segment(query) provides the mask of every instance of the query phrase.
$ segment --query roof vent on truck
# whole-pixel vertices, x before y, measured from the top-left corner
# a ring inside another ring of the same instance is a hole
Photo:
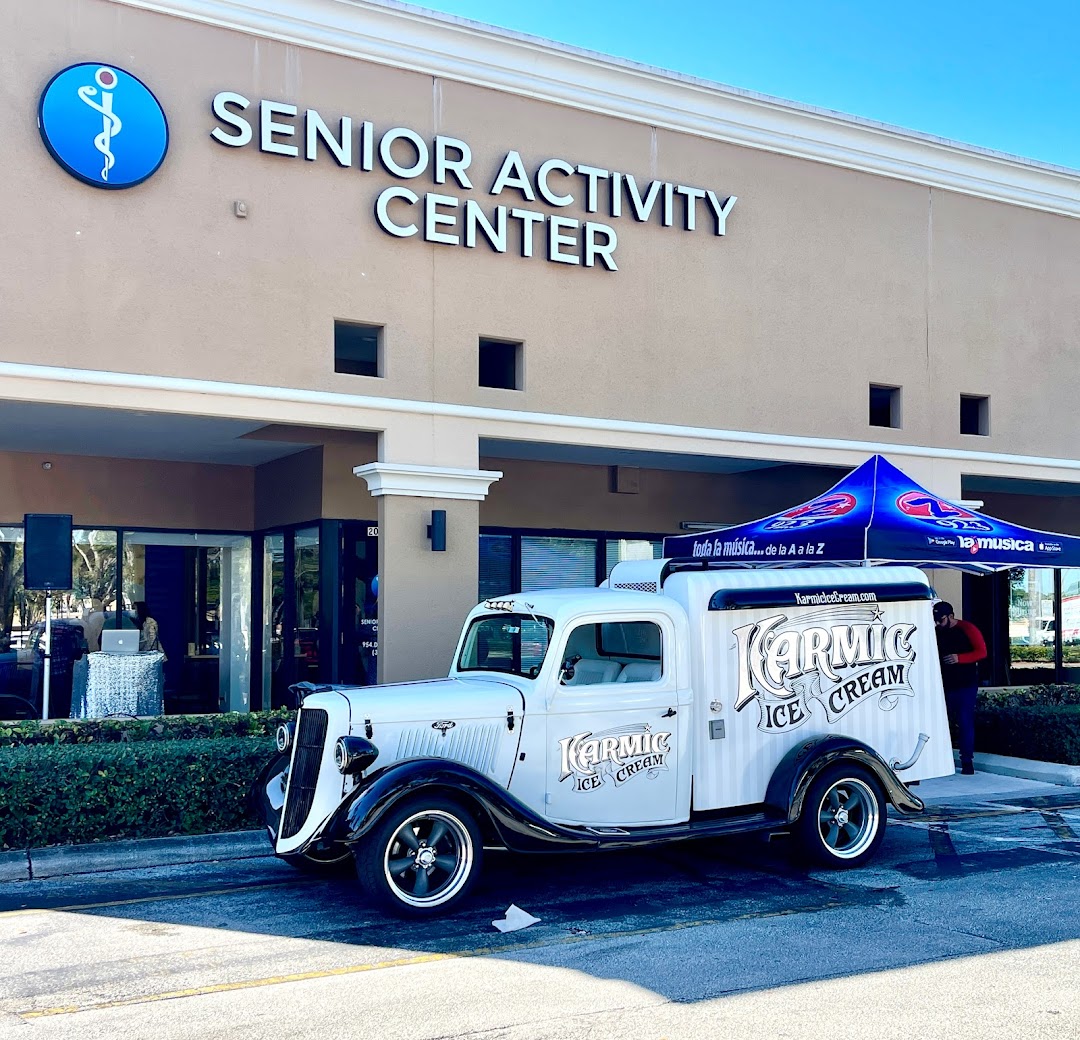
[[[655,593],[659,593],[668,572],[666,566],[669,561],[662,559],[625,560],[615,565],[606,583],[609,588],[613,589]]]

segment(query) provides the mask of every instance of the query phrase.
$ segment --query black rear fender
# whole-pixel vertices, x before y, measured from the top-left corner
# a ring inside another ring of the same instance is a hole
[[[869,746],[852,738],[835,735],[829,735],[808,740],[791,749],[774,772],[766,792],[766,804],[785,814],[788,822],[793,823],[801,814],[807,791],[816,776],[827,767],[836,763],[846,763],[860,767],[877,779],[885,793],[886,799],[902,814],[915,814],[923,811],[924,803],[910,791],[881,757]]]

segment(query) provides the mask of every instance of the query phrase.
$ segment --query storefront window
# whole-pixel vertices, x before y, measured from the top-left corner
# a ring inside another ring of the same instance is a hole
[[[1054,571],[1050,569],[1028,569],[1014,572],[1010,577],[1009,614],[1010,675],[1013,685],[1032,683],[1051,682],[1055,681],[1055,643],[1058,620],[1055,601]]]
[[[513,538],[509,535],[481,534],[479,541],[479,569],[478,600],[481,601],[506,595],[514,591],[512,574]]]
[[[317,682],[319,678],[319,635],[320,577],[319,533],[316,527],[298,529],[295,533],[294,551],[296,619],[296,680]]]
[[[249,711],[251,679],[251,545],[247,536],[156,532],[123,532],[123,584],[119,622],[121,628],[133,624],[142,603],[144,612],[154,619],[164,659],[164,708],[167,713]],[[116,624],[111,617],[106,626]]]
[[[607,539],[606,544],[606,566],[605,573],[608,578],[614,566],[620,562],[632,560],[649,560],[662,558],[662,540],[632,539]]]
[[[278,705],[284,703],[284,687],[285,677],[282,672],[283,652],[283,641],[285,637],[285,615],[284,534],[265,535],[263,542],[264,547],[263,560],[263,691],[264,705]]]
[[[106,620],[106,608],[115,606],[117,571],[117,534],[112,531],[74,529],[72,536],[72,588],[55,592],[51,598],[52,630],[48,713],[50,718],[69,717],[86,681],[86,652],[98,649],[99,634]],[[0,528],[0,718],[41,717],[44,710],[45,628],[45,592],[25,589],[23,581],[23,529],[16,527]]]
[[[23,554],[23,533],[20,527],[0,527],[0,718],[26,718],[37,714],[31,699],[32,662],[25,650],[26,637],[33,620],[22,584]]]
[[[596,585],[596,565],[598,542],[597,538],[521,536],[521,591],[549,588],[591,587]]]
[[[595,587],[600,579],[608,577],[617,562],[629,560],[653,560],[662,556],[662,539],[645,536],[607,537],[604,533],[551,536],[509,532],[480,534],[478,597],[480,601],[518,592],[547,588]]]
[[[1070,569],[1060,571],[1061,591],[1061,600],[1059,614],[1061,625],[1061,630],[1063,682],[1080,682],[1080,569]]]

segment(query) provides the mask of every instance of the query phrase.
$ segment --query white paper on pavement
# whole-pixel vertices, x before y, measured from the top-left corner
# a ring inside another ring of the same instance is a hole
[[[525,928],[539,922],[541,920],[513,904],[508,907],[504,918],[492,921],[492,925],[501,932],[509,932]]]

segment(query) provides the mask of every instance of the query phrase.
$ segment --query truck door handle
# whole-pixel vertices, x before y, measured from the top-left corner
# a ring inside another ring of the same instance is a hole
[[[670,708],[660,717],[665,718],[671,718],[677,714],[676,708]]]

